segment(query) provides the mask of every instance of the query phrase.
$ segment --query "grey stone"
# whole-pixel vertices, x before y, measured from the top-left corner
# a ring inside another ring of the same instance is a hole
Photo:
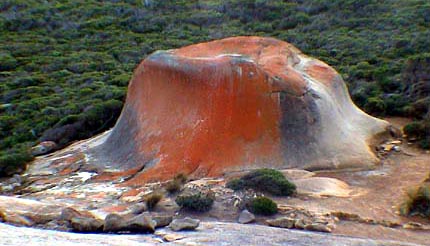
[[[163,215],[159,214],[157,215],[152,215],[152,220],[154,220],[156,224],[155,226],[156,228],[168,226],[172,221],[173,220],[173,216],[167,215]]]
[[[121,216],[113,213],[114,214],[109,214],[105,217],[103,231],[110,232],[115,232],[120,231],[123,227],[125,223],[125,219]]]
[[[151,232],[151,233],[155,231],[156,222],[150,217],[143,214],[142,214],[125,221],[124,227],[123,229],[128,231],[139,232]]]
[[[76,217],[71,219],[71,225],[73,230],[79,232],[95,232],[100,231],[103,227],[103,222],[94,218],[78,217]]]
[[[44,141],[33,147],[32,148],[32,155],[36,156],[41,155],[47,154],[48,153],[56,149],[57,148],[57,144],[55,142],[51,141]]]
[[[176,219],[172,221],[169,225],[169,228],[174,231],[189,230],[194,230],[199,226],[200,222],[201,221],[197,219],[193,219],[191,218],[187,217],[183,219]]]
[[[155,230],[156,222],[147,215],[143,214],[127,219],[117,214],[110,214],[106,216],[104,223],[103,231],[110,232],[128,231],[139,232],[154,232]]]
[[[284,228],[289,228],[287,229],[293,228],[295,227],[295,223],[297,219],[286,217],[283,217],[274,219],[266,220],[266,223],[270,226]]]
[[[254,221],[255,221],[255,216],[247,210],[246,209],[242,211],[239,216],[238,221],[239,223],[244,224],[250,223]]]
[[[131,208],[131,213],[137,215],[142,213],[148,210],[146,204],[144,203],[138,203],[134,204]]]
[[[305,230],[313,231],[324,232],[330,233],[332,230],[328,225],[324,224],[316,223],[311,223],[313,224],[309,224],[304,227]]]

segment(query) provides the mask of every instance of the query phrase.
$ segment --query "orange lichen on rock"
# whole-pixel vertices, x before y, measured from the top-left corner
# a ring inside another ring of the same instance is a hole
[[[365,142],[375,134],[383,131],[387,124],[365,114],[352,104],[340,76],[326,64],[306,56],[290,44],[272,38],[250,37],[237,37],[193,45],[175,50],[155,52],[143,61],[136,70],[129,86],[126,103],[121,116],[109,137],[96,152],[100,158],[119,170],[135,170],[129,182],[136,184],[152,181],[168,180],[180,172],[198,177],[222,175],[226,172],[239,171],[261,167],[283,168],[287,167],[328,168],[346,167],[350,165],[371,165],[377,161]],[[353,124],[365,124],[351,132]],[[356,163],[358,155],[363,163]]]

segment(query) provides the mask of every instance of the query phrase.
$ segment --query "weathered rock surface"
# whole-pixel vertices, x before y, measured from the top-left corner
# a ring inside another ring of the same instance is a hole
[[[174,231],[189,230],[194,230],[199,226],[200,222],[198,219],[194,219],[187,217],[186,218],[180,219],[175,219],[169,224],[169,228]]]
[[[155,231],[156,223],[151,217],[145,214],[141,214],[130,218],[126,218],[120,215],[116,214],[110,214],[105,217],[103,231],[108,232],[119,232],[123,231],[140,232],[151,232],[151,233]]]
[[[70,222],[73,230],[79,232],[94,232],[101,231],[101,230],[103,227],[103,221],[95,219],[96,218],[77,217],[73,217]]]
[[[48,222],[56,219],[60,216],[62,208],[61,206],[54,205],[29,199],[15,198],[17,197],[0,196],[0,214],[4,221],[13,224],[31,226],[37,224],[44,224]]]
[[[272,38],[250,37],[235,37],[190,46],[175,50],[156,52],[145,59],[136,70],[129,86],[125,107],[115,127],[101,146],[89,150],[95,163],[102,169],[124,171],[120,175],[131,175],[130,183],[143,183],[153,180],[167,180],[180,172],[197,177],[217,176],[227,172],[247,170],[259,167],[322,169],[373,166],[378,160],[367,145],[376,134],[386,131],[388,123],[365,114],[352,103],[343,80],[337,72],[325,63],[307,56],[290,44]]]
[[[227,245],[284,245],[304,246],[315,245],[329,245],[338,246],[342,245],[361,246],[368,246],[385,245],[389,246],[410,245],[416,245],[411,243],[382,240],[374,240],[331,235],[293,230],[288,230],[258,225],[247,225],[232,223],[222,223],[204,222],[201,226],[201,230],[193,231],[180,231],[170,238],[175,241],[162,244],[171,245],[206,245],[210,246]],[[115,235],[79,234],[29,228],[16,227],[0,223],[0,231],[1,245],[6,246],[26,245],[39,246],[52,246],[65,245],[69,246],[82,245],[98,245],[111,246],[134,245],[156,245],[164,241],[155,236],[143,234],[137,235]],[[172,233],[167,232],[162,235],[168,235]]]
[[[43,141],[37,145],[33,147],[32,146],[31,152],[32,150],[32,155],[36,156],[41,155],[47,154],[47,153],[51,152],[57,148],[57,144],[55,142],[51,141]]]
[[[255,221],[255,217],[252,213],[245,209],[245,210],[242,211],[239,216],[238,221],[239,223],[244,224],[250,223],[254,221]]]
[[[309,177],[311,178],[306,178],[294,180],[294,183],[297,187],[297,194],[303,194],[317,196],[331,196],[344,197],[348,197],[352,191],[349,187],[349,185],[342,181],[334,178],[320,177]]]

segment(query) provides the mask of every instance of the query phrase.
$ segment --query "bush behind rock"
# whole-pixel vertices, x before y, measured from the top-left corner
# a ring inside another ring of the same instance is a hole
[[[210,210],[211,209],[214,202],[214,197],[210,194],[196,193],[198,194],[185,195],[181,195],[176,198],[175,202],[182,208],[186,210],[200,212],[206,212]]]
[[[247,174],[239,179],[234,179],[227,183],[226,187],[236,190],[240,190],[246,188],[248,188],[278,196],[289,196],[295,193],[296,189],[295,185],[287,180],[282,173],[278,171],[273,169],[264,168],[262,169],[258,169]]]

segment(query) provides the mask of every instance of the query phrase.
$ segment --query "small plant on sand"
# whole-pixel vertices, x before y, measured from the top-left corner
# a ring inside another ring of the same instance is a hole
[[[188,179],[186,175],[181,173],[180,173],[173,178],[173,180],[171,180],[167,183],[165,188],[167,192],[168,192],[171,194],[178,192],[187,181]]]
[[[277,213],[277,204],[272,200],[266,197],[262,196],[252,199],[247,205],[247,209],[253,213],[259,215],[265,215],[267,216],[272,215]]]
[[[144,199],[147,206],[148,210],[153,210],[159,202],[163,197],[163,195],[159,192],[154,192],[145,197],[145,199]]]

